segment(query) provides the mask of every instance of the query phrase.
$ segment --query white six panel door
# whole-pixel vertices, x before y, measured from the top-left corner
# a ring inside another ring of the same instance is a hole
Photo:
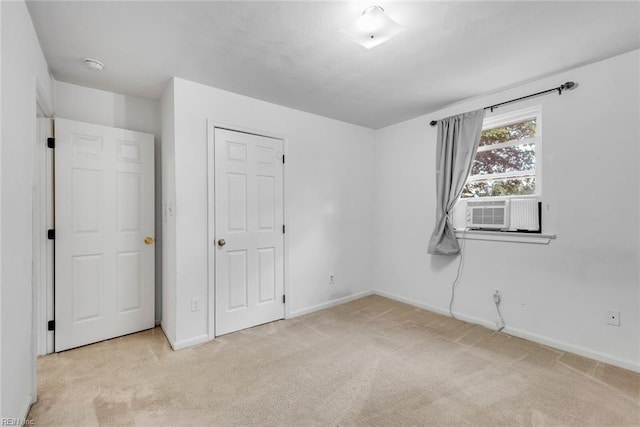
[[[56,229],[55,252],[55,350],[59,351],[154,327],[154,144],[153,135],[61,119],[55,119],[56,142],[55,153],[55,217]]]
[[[216,336],[280,319],[284,317],[283,292],[284,286],[283,225],[283,140],[216,128],[214,137],[215,179],[215,323]]]

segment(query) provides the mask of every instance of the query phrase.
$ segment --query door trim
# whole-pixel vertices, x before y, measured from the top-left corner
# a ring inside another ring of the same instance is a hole
[[[219,123],[211,120],[207,120],[207,203],[208,210],[207,215],[207,257],[208,263],[207,267],[208,285],[208,335],[210,340],[215,339],[215,211],[215,159],[214,154],[215,128],[283,140],[283,155],[287,155],[287,140],[285,136],[272,132],[254,129],[242,126]],[[283,238],[283,286],[284,292],[287,296],[284,306],[284,319],[288,319],[290,315],[290,296],[288,266],[289,233],[285,232]],[[289,219],[287,211],[287,168],[283,166],[283,216],[285,225],[289,225]]]
[[[36,144],[36,170],[34,178],[37,186],[37,191],[34,195],[34,207],[38,212],[34,214],[34,257],[33,261],[35,294],[36,298],[35,309],[35,320],[36,352],[37,356],[54,353],[54,332],[46,330],[47,321],[54,319],[54,285],[53,268],[54,246],[53,241],[47,238],[46,230],[54,228],[53,209],[53,150],[47,147],[46,142],[47,138],[54,136],[53,127],[53,119],[40,115],[37,119]]]

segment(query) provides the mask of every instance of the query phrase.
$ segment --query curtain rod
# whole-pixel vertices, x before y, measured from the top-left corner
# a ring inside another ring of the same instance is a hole
[[[492,113],[494,109],[504,105],[534,97],[553,92],[557,91],[560,96],[563,90],[571,90],[576,87],[576,83],[569,81],[557,87],[525,96],[510,100],[500,103],[485,107],[484,106],[484,110],[490,109]],[[438,121],[434,120],[430,122],[430,126],[436,126],[437,122]]]

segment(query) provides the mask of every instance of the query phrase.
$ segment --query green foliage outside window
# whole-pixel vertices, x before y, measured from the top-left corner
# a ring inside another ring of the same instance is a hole
[[[517,178],[501,180],[494,180],[478,181],[467,183],[462,194],[461,198],[478,197],[487,197],[525,195],[530,195],[535,194],[535,177],[526,177],[522,178]]]
[[[536,119],[534,118],[524,121],[515,123],[500,127],[489,129],[483,131],[479,145],[480,147],[517,140],[535,137],[536,135]]]
[[[526,143],[505,147],[497,145],[506,142],[523,140],[536,136],[536,118],[519,122],[483,131],[479,147],[498,146],[494,149],[478,152],[472,166],[471,176],[475,177],[483,175],[488,175],[486,180],[470,180],[463,189],[462,198],[522,195],[535,194],[535,144]],[[523,172],[521,177],[517,177],[497,179],[490,179],[490,175],[510,172]]]

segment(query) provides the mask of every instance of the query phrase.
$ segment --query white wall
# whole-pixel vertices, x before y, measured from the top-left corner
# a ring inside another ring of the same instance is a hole
[[[442,312],[448,309],[451,285],[456,275],[459,257],[430,256],[426,253],[428,239],[435,223],[435,170],[436,128],[430,127],[429,121],[547,89],[571,80],[580,84],[574,91],[540,97],[499,109],[494,114],[542,104],[543,156],[539,161],[543,176],[543,232],[558,234],[549,246],[466,240],[463,278],[456,290],[454,312],[465,318],[491,326],[497,316],[491,294],[496,287],[503,291],[502,309],[508,332],[631,369],[640,370],[639,201],[639,100],[640,50],[629,53],[509,90],[467,101],[435,113],[382,129],[376,135],[376,197],[375,291]],[[606,325],[607,309],[621,310],[621,327]]]
[[[43,101],[52,106],[51,79],[29,14],[24,2],[0,2],[1,14],[1,52],[2,62],[1,89],[1,126],[2,138],[0,172],[0,228],[1,232],[0,261],[1,298],[0,317],[0,336],[2,344],[0,356],[1,381],[0,386],[0,417],[25,417],[29,407],[35,397],[35,392],[32,388],[35,371],[35,351],[32,333],[33,298],[32,279],[32,197],[35,156],[36,114],[36,101],[38,90]]]
[[[149,100],[81,86],[59,81],[54,81],[54,104],[56,117],[64,118],[149,133],[153,134],[159,139],[161,128],[160,106],[158,101]],[[88,74],[96,72],[87,70]]]
[[[166,193],[165,203],[175,203],[176,213],[176,335],[173,345],[179,347],[207,339],[208,331],[207,311],[190,312],[191,297],[197,297],[204,302],[208,297],[207,213],[207,118],[217,123],[281,136],[286,139],[287,163],[285,167],[285,208],[289,254],[287,271],[289,287],[287,301],[290,314],[295,315],[317,306],[344,298],[369,292],[372,288],[373,256],[372,250],[374,157],[373,130],[360,127],[275,105],[176,78],[173,85],[175,113],[175,196]],[[336,284],[328,285],[329,274],[335,274]],[[163,104],[163,109],[171,106]]]
[[[149,133],[155,135],[155,217],[156,225],[155,244],[156,254],[155,279],[156,286],[155,293],[155,317],[157,323],[162,319],[162,245],[161,208],[162,186],[161,161],[161,128],[160,105],[158,101],[147,100],[80,86],[54,80],[54,105],[56,117]]]

